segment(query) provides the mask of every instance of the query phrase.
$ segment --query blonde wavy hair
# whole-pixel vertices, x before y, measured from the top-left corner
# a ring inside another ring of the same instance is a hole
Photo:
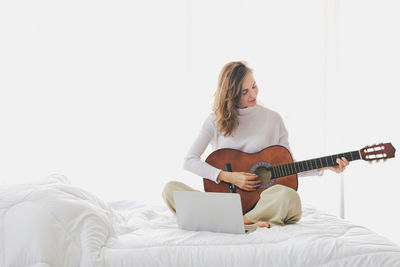
[[[243,81],[247,74],[254,72],[248,67],[246,62],[242,61],[236,61],[234,62],[230,62],[225,65],[221,71],[218,80],[218,86],[214,96],[213,110],[216,116],[216,124],[220,132],[222,132],[226,137],[231,136],[238,126],[239,122],[236,108],[240,107],[240,103],[242,92],[242,87]]]

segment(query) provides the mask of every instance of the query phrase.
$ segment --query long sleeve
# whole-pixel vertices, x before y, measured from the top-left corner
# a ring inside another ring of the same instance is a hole
[[[201,157],[207,147],[210,143],[212,138],[213,138],[215,130],[209,116],[204,123],[198,135],[184,159],[183,168],[188,171],[200,176],[200,177],[207,178],[216,182],[216,183],[220,183],[217,178],[221,170],[212,166],[209,164],[201,160]]]
[[[284,124],[282,119],[280,119],[279,134],[280,132],[279,139],[279,144],[285,147],[290,151],[291,151],[289,146],[288,137],[288,132]],[[308,171],[299,173],[298,172],[298,176],[302,177],[313,176],[321,176],[323,175],[323,171],[313,170]],[[294,156],[293,159],[295,162]]]

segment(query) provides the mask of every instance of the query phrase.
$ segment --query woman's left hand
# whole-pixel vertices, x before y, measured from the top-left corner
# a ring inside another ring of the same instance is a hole
[[[346,167],[347,166],[349,165],[349,161],[344,157],[340,158],[342,159],[337,158],[336,161],[338,165],[334,166],[330,166],[323,168],[322,168],[318,170],[323,170],[328,169],[333,171],[337,173],[340,173],[344,171]]]

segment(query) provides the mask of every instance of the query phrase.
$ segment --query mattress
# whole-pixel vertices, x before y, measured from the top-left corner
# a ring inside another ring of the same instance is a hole
[[[259,229],[249,234],[229,234],[206,232],[195,232],[178,229],[175,216],[163,205],[151,205],[135,200],[106,203],[83,189],[71,185],[64,176],[52,176],[39,183],[27,185],[1,186],[0,191],[0,226],[2,230],[0,238],[0,266],[114,266],[289,266],[400,266],[400,247],[392,242],[368,229],[319,210],[309,205],[303,204],[303,217],[298,224]]]

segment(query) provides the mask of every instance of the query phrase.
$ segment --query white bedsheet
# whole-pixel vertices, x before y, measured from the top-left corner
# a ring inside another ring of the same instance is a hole
[[[0,266],[30,266],[41,267],[82,266],[86,267],[97,266],[189,266],[400,266],[400,247],[365,228],[307,206],[303,206],[303,218],[299,223],[282,227],[260,228],[251,234],[240,235],[185,231],[177,229],[176,219],[165,206],[150,206],[139,202],[129,201],[106,203],[82,189],[70,185],[65,177],[55,175],[39,184],[6,186],[0,187]]]

